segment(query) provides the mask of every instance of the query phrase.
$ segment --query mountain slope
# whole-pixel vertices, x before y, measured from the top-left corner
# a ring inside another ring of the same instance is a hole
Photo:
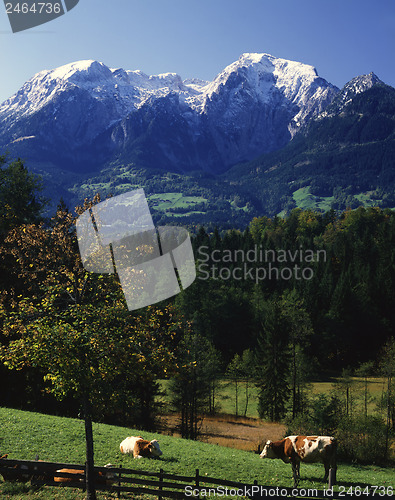
[[[47,187],[47,193],[56,203],[60,196],[73,205],[99,191],[103,196],[143,187],[149,195],[156,220],[163,223],[172,218],[184,223],[216,223],[243,226],[255,215],[274,215],[294,208],[343,209],[361,204],[395,207],[395,89],[386,85],[373,73],[354,78],[340,90],[319,77],[314,67],[264,54],[243,54],[238,60],[227,67],[210,83],[197,79],[182,80],[175,72],[150,77],[139,71],[112,69],[95,61],[82,61],[37,74],[14,95],[0,106],[0,150],[25,159],[29,167],[42,174]]]
[[[326,208],[334,207],[340,209],[357,206],[363,202],[375,205],[394,207],[395,165],[395,89],[384,84],[376,77],[367,75],[355,78],[344,87],[330,106],[316,119],[309,122],[304,128],[283,150],[260,157],[252,162],[238,166],[228,172],[225,177],[229,183],[238,184],[240,189],[245,189],[248,185],[264,213],[272,214],[291,209],[297,205],[303,192],[310,197],[311,207],[320,208],[319,204],[326,201]],[[365,88],[361,88],[361,83],[365,83]],[[356,92],[355,87],[362,90]]]
[[[338,89],[319,77],[312,66],[276,58],[267,54],[243,54],[237,61],[226,68],[211,82],[192,80],[184,81],[174,73],[147,77],[143,72],[112,69],[96,61],[82,61],[37,74],[14,95],[0,106],[0,148],[25,157],[29,161],[41,163],[48,162],[61,169],[76,172],[98,170],[109,160],[118,159],[124,163],[133,161],[139,166],[182,172],[197,170],[205,170],[218,173],[241,161],[250,160],[259,154],[283,147],[305,121],[319,114],[333,99]]]
[[[40,72],[30,80],[13,96],[0,106],[0,145],[16,154],[22,153],[27,160],[34,160],[41,163],[48,161],[63,169],[75,170],[95,168],[109,156],[110,152],[98,139],[109,127],[118,122],[133,110],[137,109],[153,95],[158,96],[177,89],[188,94],[188,89],[177,75],[167,74],[150,77],[139,71],[112,70],[103,64],[95,61],[80,61],[49,71]],[[191,89],[189,94],[194,95],[195,91]]]
[[[395,208],[395,89],[384,84],[377,79],[360,92],[354,92],[355,84],[367,80],[364,75],[345,86],[341,94],[344,98],[338,105],[335,101],[327,108],[330,112],[322,113],[302,126],[299,133],[282,149],[260,156],[253,161],[239,164],[220,176],[192,172],[188,175],[164,174],[158,169],[139,170],[133,167],[123,167],[117,163],[104,170],[100,176],[93,177],[83,188],[74,187],[75,200],[99,190],[116,194],[140,185],[145,189],[150,198],[155,219],[162,224],[175,219],[184,224],[217,224],[223,227],[245,227],[254,216],[265,215],[271,216],[288,212],[296,207],[307,209],[321,210],[354,208],[361,205]]]

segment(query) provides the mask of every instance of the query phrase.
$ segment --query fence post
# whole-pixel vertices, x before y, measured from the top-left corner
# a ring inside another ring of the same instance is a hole
[[[121,498],[121,489],[120,491],[121,483],[121,472],[119,472],[118,482],[118,486],[119,488],[117,493],[117,497],[118,499]],[[118,468],[122,469],[122,465]]]
[[[196,469],[196,473],[195,478],[196,488],[199,488],[200,487],[199,474],[199,469]]]
[[[159,478],[159,491],[161,492],[163,489],[163,484],[162,486],[163,480],[163,473],[164,473],[163,469],[160,469]],[[162,500],[162,497],[159,493],[158,498],[158,500]]]
[[[84,483],[83,483],[84,485],[82,489],[82,490],[84,493],[87,489],[86,479],[87,475],[87,461],[85,461],[85,465],[83,466],[84,468]]]

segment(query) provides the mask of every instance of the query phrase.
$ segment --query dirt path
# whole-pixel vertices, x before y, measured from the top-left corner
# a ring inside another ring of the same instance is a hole
[[[266,423],[257,419],[241,417],[236,418],[235,416],[225,414],[213,416],[204,416],[200,425],[201,432],[198,439],[201,441],[219,445],[229,447],[251,451],[257,451],[259,445],[262,449],[262,444],[269,439],[273,440],[282,439],[286,430],[286,426],[278,423]],[[171,414],[160,417],[160,432],[164,434],[178,436],[177,427],[180,417],[176,414]]]

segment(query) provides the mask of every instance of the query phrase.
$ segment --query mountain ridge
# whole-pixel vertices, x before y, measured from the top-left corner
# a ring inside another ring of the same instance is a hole
[[[257,201],[261,211],[272,215],[298,207],[321,208],[342,210],[363,205],[395,208],[395,89],[378,80],[361,92],[356,93],[339,107],[334,105],[332,111],[308,123],[304,130],[282,149],[267,155],[262,155],[254,160],[234,167],[224,175],[227,182],[237,184],[240,190],[244,191],[247,185]],[[346,84],[344,91],[344,96],[348,89]],[[304,196],[302,205],[300,195]]]
[[[373,73],[357,76],[340,89],[321,78],[314,67],[265,54],[244,53],[209,82],[197,79],[183,79],[174,72],[149,76],[138,70],[112,69],[94,60],[81,61],[38,73],[0,107],[0,148],[25,159],[29,167],[43,175],[52,199],[64,198],[74,205],[99,191],[104,195],[119,193],[142,186],[152,198],[162,224],[169,217],[181,217],[180,221],[210,222],[209,212],[215,220],[244,224],[255,215],[283,213],[307,201],[307,206],[343,209],[361,202],[391,204],[395,168],[389,159],[394,156],[395,89],[386,85]]]
[[[183,80],[175,72],[149,76],[138,70],[111,69],[102,63],[92,60],[81,61],[38,73],[22,86],[20,90],[0,105],[0,147],[11,149],[18,154],[24,141],[29,142],[23,151],[35,161],[49,161],[71,171],[91,170],[114,157],[122,158],[137,144],[144,144],[145,149],[137,148],[132,154],[144,167],[157,167],[164,158],[165,168],[181,172],[202,169],[216,173],[222,172],[238,162],[251,159],[259,153],[281,148],[288,142],[304,121],[318,115],[339,90],[318,76],[316,70],[311,66],[265,54],[246,53],[226,68],[211,82]],[[148,110],[158,102],[169,103],[168,116],[158,119]],[[166,140],[157,150],[157,156],[145,152],[158,140],[152,134],[152,127]],[[171,140],[165,137],[167,128],[173,119]],[[184,140],[192,154],[185,154]],[[175,106],[172,94],[176,95],[179,103]],[[137,136],[135,121],[139,123]],[[181,128],[174,127],[177,121]]]

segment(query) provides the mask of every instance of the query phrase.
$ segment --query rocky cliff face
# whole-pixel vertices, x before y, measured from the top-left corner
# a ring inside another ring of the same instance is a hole
[[[318,118],[338,115],[349,105],[356,96],[368,90],[377,85],[380,86],[386,86],[372,71],[370,74],[360,75],[351,80],[340,90],[327,108],[323,112],[319,114]]]
[[[321,114],[340,91],[320,77],[312,66],[277,58],[267,54],[243,54],[238,60],[226,68],[210,83],[195,79],[183,81],[180,76],[173,73],[149,76],[139,71],[112,69],[96,61],[80,61],[49,71],[42,71],[29,80],[18,92],[0,106],[0,148],[38,162],[50,162],[63,169],[79,171],[97,169],[107,161],[116,158],[128,163],[177,171],[205,170],[217,173],[225,170],[236,163],[250,159],[259,154],[279,149],[286,144],[305,122]]]

